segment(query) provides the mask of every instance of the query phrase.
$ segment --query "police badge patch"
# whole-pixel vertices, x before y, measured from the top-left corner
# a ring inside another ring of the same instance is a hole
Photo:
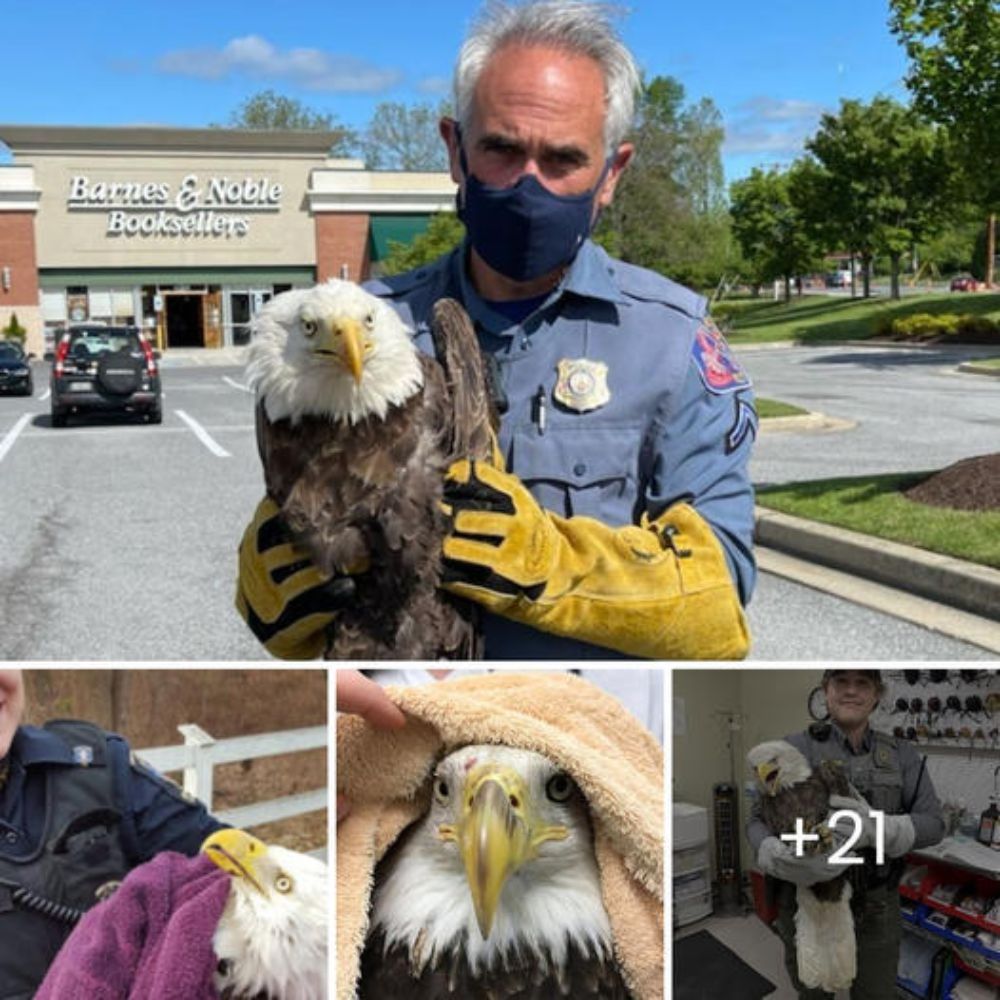
[[[560,359],[557,368],[557,382],[553,394],[556,401],[567,408],[582,413],[602,407],[610,401],[611,396],[607,381],[608,367],[605,363],[582,359]]]
[[[736,392],[750,387],[751,383],[749,376],[733,355],[731,349],[711,317],[704,317],[695,336],[692,353],[705,387],[712,393],[721,394]]]

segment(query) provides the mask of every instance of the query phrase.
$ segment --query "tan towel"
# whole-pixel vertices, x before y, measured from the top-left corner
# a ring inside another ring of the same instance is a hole
[[[337,736],[337,789],[351,801],[351,811],[337,831],[337,1000],[353,1000],[366,933],[374,867],[406,826],[426,811],[430,796],[429,779],[439,758],[454,748],[474,743],[499,743],[540,752],[574,777],[590,804],[603,895],[624,977],[636,1000],[663,1000],[663,753],[656,741],[616,699],[573,674],[499,673],[454,679],[418,687],[386,687],[387,694],[410,717],[403,730],[378,731],[356,716],[339,716]]]

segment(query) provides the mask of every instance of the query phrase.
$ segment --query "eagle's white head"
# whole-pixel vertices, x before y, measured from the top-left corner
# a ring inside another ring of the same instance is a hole
[[[383,419],[390,408],[402,404],[424,385],[418,352],[405,325],[389,305],[352,282],[332,279],[311,289],[286,291],[269,301],[254,321],[252,339],[248,353],[247,380],[256,390],[270,421],[287,418],[296,423],[305,415],[330,417],[333,421],[355,424],[371,416]]]
[[[251,997],[262,995],[289,1000],[327,1000],[327,866],[317,858],[274,845],[269,846],[242,830],[228,829],[214,833],[202,844],[202,851],[233,877],[230,894],[212,942],[218,961],[215,984],[220,996]]]
[[[609,958],[612,944],[610,925],[602,900],[586,802],[573,780],[539,753],[500,746],[466,746],[443,759],[434,773],[430,812],[413,828],[374,892],[372,926],[384,929],[387,949],[399,944],[407,946],[412,967],[419,970],[457,949],[462,952],[473,970],[489,967],[514,951],[530,950],[558,968],[563,965],[571,942],[582,954]]]
[[[771,796],[810,778],[812,770],[806,758],[797,748],[783,740],[762,742],[751,749],[747,755],[748,764],[753,771],[758,787],[763,794]]]

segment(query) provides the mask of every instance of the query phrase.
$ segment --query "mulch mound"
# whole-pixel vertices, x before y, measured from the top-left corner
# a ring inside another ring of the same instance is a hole
[[[905,496],[912,501],[936,507],[972,511],[985,511],[1000,510],[1000,452],[963,460],[942,470],[904,492]]]

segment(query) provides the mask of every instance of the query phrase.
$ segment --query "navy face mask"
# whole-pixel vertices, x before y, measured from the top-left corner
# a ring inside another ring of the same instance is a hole
[[[534,175],[524,175],[511,187],[499,188],[485,184],[469,172],[464,150],[460,148],[460,162],[465,182],[464,199],[458,194],[458,217],[465,224],[471,244],[483,260],[492,268],[513,281],[528,281],[541,276],[570,261],[591,231],[594,199],[610,167],[609,158],[594,188],[577,195],[559,195],[549,192]]]

